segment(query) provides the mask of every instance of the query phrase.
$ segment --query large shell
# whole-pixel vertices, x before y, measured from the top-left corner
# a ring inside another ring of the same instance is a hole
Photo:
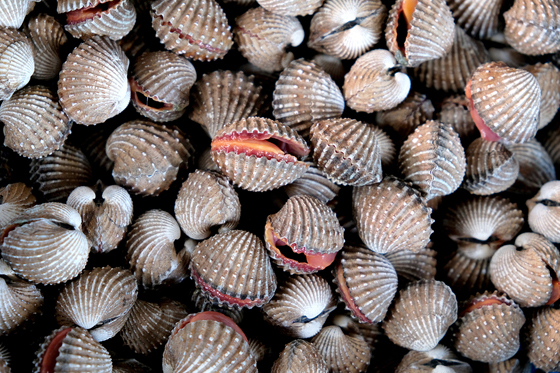
[[[304,175],[290,184],[284,186],[284,190],[289,198],[298,195],[310,195],[320,200],[325,203],[327,203],[337,196],[340,189],[340,187],[328,179],[325,173],[319,170],[315,164],[311,162],[308,162],[309,167]]]
[[[451,194],[461,185],[466,169],[465,153],[458,135],[453,129],[451,125],[433,121],[428,121],[419,127],[410,135],[401,148],[399,156],[399,167],[405,179],[411,182],[425,194],[426,201],[438,196],[443,196]]]
[[[541,90],[541,98],[539,123],[537,128],[540,129],[546,126],[555,116],[560,106],[560,70],[553,64],[549,62],[544,64],[540,63],[533,65],[526,66],[523,68],[534,75],[538,82]]]
[[[0,15],[0,27],[9,27],[15,29],[19,29],[21,26],[27,14],[32,11],[35,5],[36,0],[12,0],[8,1],[2,1],[2,12]]]
[[[163,191],[167,190],[176,179],[180,168],[186,168],[185,163],[188,163],[194,151],[190,143],[176,127],[167,127],[147,121],[136,120],[122,124],[111,134],[106,144],[106,152],[109,158],[115,162],[113,170],[113,177],[118,184],[128,189],[135,194],[146,195],[158,195]]]
[[[304,38],[305,34],[301,24],[296,17],[279,15],[270,12],[261,7],[257,7],[250,10],[236,18],[236,27],[234,28],[235,40],[242,55],[252,64],[267,72],[273,72],[283,70],[292,61],[294,57],[292,52],[286,52],[286,48],[291,45],[295,47],[300,45]]]
[[[452,125],[454,130],[458,133],[461,139],[464,143],[468,143],[475,138],[478,137],[479,132],[477,130],[469,110],[469,102],[465,95],[457,95],[448,97],[443,100],[441,105],[441,109],[436,116],[437,120],[443,123],[447,123]]]
[[[435,348],[446,333],[448,328],[457,320],[458,304],[454,294],[449,287],[442,282],[431,280],[411,283],[404,289],[400,291],[395,300],[387,317],[382,325],[386,335],[395,344],[415,351],[427,351]]]
[[[343,88],[344,97],[348,106],[357,111],[361,111],[369,113],[376,111],[392,109],[402,102],[407,96],[410,90],[411,84],[410,79],[405,73],[401,72],[402,67],[398,64],[393,56],[388,50],[377,49],[369,52],[359,57],[352,66],[350,70],[345,76]]]
[[[545,307],[536,311],[533,315],[532,319],[529,324],[527,335],[527,355],[532,364],[538,369],[542,369],[547,372],[557,370],[560,363],[560,344],[558,344],[560,325],[560,310],[552,307]]]
[[[324,0],[303,0],[305,1],[297,0],[257,0],[257,2],[260,6],[273,13],[282,15],[291,16],[303,16],[313,14],[322,4]]]
[[[361,0],[328,0],[323,6],[313,17],[311,21],[308,46],[320,52],[343,59],[355,59],[373,47],[380,39],[388,8],[378,0],[371,1]]]
[[[365,372],[370,363],[371,353],[367,344],[363,339],[354,337],[346,336],[340,327],[335,325],[331,325],[323,328],[320,333],[313,338],[311,342],[313,343],[325,360],[331,372],[338,373],[356,373]]]
[[[3,257],[9,264],[17,275],[33,282],[44,284],[56,284],[67,281],[77,276],[84,268],[88,259],[89,247],[86,236],[80,231],[81,219],[79,213],[69,206],[59,203],[45,203],[28,209],[17,219],[13,221],[16,226],[6,234],[0,247]]]
[[[353,214],[360,237],[370,250],[380,253],[387,253],[400,250],[406,250],[417,252],[422,249],[428,244],[432,229],[431,209],[426,206],[423,200],[414,189],[397,179],[390,177],[375,185],[354,188],[353,195]]]
[[[52,16],[45,14],[39,14],[28,21],[26,32],[29,34],[35,48],[35,70],[32,77],[41,80],[49,80],[57,77],[62,67],[62,60],[60,56],[60,51],[63,45],[67,43],[68,39],[61,24]]]
[[[397,0],[389,12],[385,35],[388,48],[400,63],[408,67],[415,67],[427,61],[443,57],[450,52],[453,44],[455,29],[453,17],[450,9],[445,0],[419,0],[414,7],[411,15],[405,15],[403,8],[406,0]],[[402,22],[406,22],[406,28],[403,28]],[[400,34],[406,30],[406,36]]]
[[[58,94],[61,105],[68,116],[79,124],[90,125],[101,123],[123,111],[127,107],[130,100],[130,88],[127,78],[127,72],[129,61],[119,44],[105,37],[95,36],[82,43],[71,52],[64,63],[60,72],[58,83]]]
[[[536,139],[532,139],[522,144],[513,144],[508,147],[519,164],[519,173],[515,182],[509,190],[513,192],[525,194],[534,194],[546,183],[552,180],[556,180],[556,173],[553,161],[544,148]]]
[[[288,126],[306,136],[311,126],[318,121],[333,118],[338,118],[342,115],[345,105],[341,91],[330,76],[314,63],[302,59],[298,59],[291,62],[282,72],[276,83],[272,101],[273,113],[276,120]]]
[[[276,289],[276,277],[274,273],[264,246],[258,237],[251,233],[238,230],[233,230],[228,232],[215,235],[197,245],[193,254],[189,267],[191,275],[197,286],[203,290],[206,296],[228,306],[234,306],[238,308],[260,306],[267,303],[272,297]]]
[[[542,186],[537,194],[526,202],[529,209],[528,220],[531,230],[544,236],[549,240],[555,243],[560,243],[560,181],[555,180],[548,182]]]
[[[380,148],[374,126],[352,119],[341,119],[324,120],[316,123],[311,127],[310,133],[313,152],[313,157],[319,170],[323,171],[329,178],[337,184],[359,186],[380,182],[382,178],[381,159]]]
[[[191,90],[192,102],[192,110],[189,114],[190,119],[200,124],[210,138],[214,138],[217,132],[228,124],[247,117],[262,115],[267,108],[266,101],[267,95],[262,93],[262,87],[254,82],[254,75],[247,76],[241,71],[234,73],[230,71],[218,70],[208,74],[204,74]]]
[[[319,351],[312,343],[299,339],[297,339],[287,344],[274,364],[271,369],[271,373],[287,373],[291,372],[306,373],[328,373],[329,369],[325,361]]]
[[[28,187],[22,183],[15,183],[13,184],[9,184],[4,187],[0,188],[0,230],[4,230],[13,220],[20,216],[23,211],[35,205],[36,199],[32,192],[32,188]]]
[[[34,57],[35,53],[31,40],[23,33],[14,29],[8,28],[0,27],[0,100],[4,100],[10,98],[15,91],[25,86],[29,81],[34,71]]]
[[[208,61],[223,58],[233,45],[232,37],[227,18],[220,5],[214,0],[156,0],[151,4],[152,26],[156,31],[157,36],[167,49],[175,53],[195,60]]]
[[[456,359],[456,356],[449,349],[442,345],[438,345],[433,349],[425,352],[413,351],[408,352],[403,358],[393,373],[436,373],[440,372],[453,373],[472,373],[472,368],[465,362]]]
[[[500,10],[504,0],[494,0],[490,1],[484,0],[449,0],[448,3],[455,19],[456,24],[462,28],[468,33],[474,37],[480,39],[486,39],[498,33],[499,17]]]
[[[54,91],[45,86],[27,86],[14,94],[10,99],[3,101],[0,107],[0,119],[4,124],[4,144],[22,156],[30,158],[39,158],[49,155],[60,148],[71,131],[71,121],[64,112]]]
[[[15,278],[10,278],[7,276],[0,276],[0,335],[9,333],[26,320],[33,314],[39,312],[43,304],[44,299],[40,289],[38,289],[35,285],[19,280],[13,276]]]
[[[437,262],[436,257],[437,251],[427,248],[425,248],[415,253],[407,250],[402,250],[388,253],[384,255],[393,266],[398,276],[403,278],[409,281],[428,280],[434,279],[436,272],[436,266]]]
[[[241,205],[236,192],[226,177],[216,172],[195,170],[183,184],[175,202],[175,215],[182,229],[190,238],[198,240],[205,239],[211,235],[212,230],[219,227],[218,232],[222,233],[235,228],[239,221],[241,213]]]

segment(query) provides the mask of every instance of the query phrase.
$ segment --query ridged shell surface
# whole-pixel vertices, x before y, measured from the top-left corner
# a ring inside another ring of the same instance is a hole
[[[469,34],[478,39],[487,39],[498,33],[499,17],[500,10],[504,0],[494,0],[490,1],[482,0],[449,0],[448,4],[454,16],[456,24],[465,30]]]
[[[0,335],[5,335],[16,329],[19,325],[29,318],[33,314],[39,312],[43,304],[44,300],[41,290],[34,285],[25,281],[15,280],[2,276],[0,279]]]
[[[443,270],[446,282],[460,298],[469,297],[473,292],[487,290],[491,284],[489,272],[490,257],[480,259],[474,258],[461,249],[458,249],[448,257]],[[492,252],[488,254],[494,254]]]
[[[509,190],[510,191],[523,194],[534,194],[546,183],[556,179],[556,173],[553,161],[548,154],[543,146],[536,139],[532,139],[522,144],[513,144],[508,147],[519,164],[519,173],[515,182]]]
[[[128,359],[114,359],[113,364],[112,373],[152,373],[154,372],[151,368],[135,359],[130,358]]]
[[[537,194],[526,202],[529,209],[528,220],[531,230],[542,235],[552,242],[556,243],[560,243],[560,181],[555,180],[548,182],[542,186]]]
[[[553,129],[554,130],[547,131],[547,138],[543,144],[547,152],[552,159],[558,172],[560,172],[560,124]]]
[[[331,325],[323,328],[319,334],[314,337],[311,341],[319,351],[325,360],[331,372],[342,373],[355,373],[366,372],[370,362],[371,353],[366,342],[361,339],[345,335],[340,327],[335,325]]]
[[[31,40],[23,33],[14,29],[8,28],[0,27],[0,75],[3,79],[0,79],[0,100],[4,100],[10,98],[15,91],[25,86],[29,81],[35,69],[34,58],[35,53]]]
[[[319,170],[314,162],[307,162],[309,167],[304,175],[290,184],[284,186],[284,190],[289,198],[298,195],[310,195],[320,200],[325,203],[327,203],[337,196],[340,189],[340,187],[328,179],[325,173]]]
[[[436,272],[436,266],[437,262],[436,257],[437,251],[427,248],[425,248],[415,253],[407,250],[402,250],[388,253],[384,255],[393,266],[398,276],[410,281],[429,280],[434,279]]]
[[[240,324],[243,320],[246,309],[244,308],[240,309],[227,307],[227,305],[223,306],[219,302],[206,298],[203,291],[199,289],[195,289],[191,298],[192,303],[194,304],[194,308],[199,312],[213,311],[221,313],[227,316],[233,320],[236,324]]]
[[[63,61],[60,56],[60,51],[63,46],[68,40],[63,27],[54,17],[46,14],[39,14],[29,20],[26,30],[30,37],[35,49],[35,70],[32,77],[41,80],[49,80],[57,77],[61,69]]]
[[[408,352],[403,358],[393,373],[472,373],[472,368],[465,362],[456,359],[456,355],[443,345],[438,345],[433,349],[425,352],[413,351]]]
[[[488,373],[523,373],[524,366],[522,364],[519,359],[515,358],[516,357],[497,363],[490,363],[488,366]]]
[[[257,0],[257,2],[260,6],[273,13],[282,15],[291,16],[303,16],[313,14],[322,4],[324,0],[303,0],[305,1],[297,0]]]
[[[331,76],[331,78],[337,82],[339,82],[344,78],[345,72],[345,68],[341,60],[337,57],[331,55],[319,53],[314,56],[311,61],[321,68],[324,71]]]
[[[35,5],[36,0],[13,0],[9,1],[2,1],[2,8],[3,12],[0,16],[0,27],[9,27],[15,29],[19,29],[22,25],[25,18],[28,13],[32,11]]]
[[[536,311],[529,323],[527,335],[527,356],[532,364],[537,368],[546,371],[552,371],[557,369],[560,364],[560,346],[557,341],[560,333],[560,310],[550,307],[545,307]]]
[[[526,66],[523,68],[534,75],[538,82],[541,90],[540,114],[538,128],[540,130],[553,120],[560,106],[560,69],[553,64],[549,62],[544,64],[540,63],[533,65]]]
[[[475,138],[478,137],[479,133],[470,114],[469,107],[469,102],[465,95],[456,95],[445,98],[442,102],[441,109],[437,114],[436,117],[439,122],[451,124],[453,128],[459,135],[462,141],[466,143]]]
[[[31,207],[36,204],[36,199],[32,192],[32,188],[28,187],[22,183],[16,183],[12,184],[9,184],[4,187],[0,188],[0,230],[3,230],[26,209]]]
[[[274,364],[271,369],[271,373],[287,373],[291,372],[306,373],[328,373],[329,369],[324,359],[316,347],[311,343],[301,339],[297,339],[287,344]]]
[[[90,125],[101,123],[123,111],[128,106],[130,99],[130,88],[127,78],[127,73],[129,61],[122,49],[117,43],[106,37],[95,36],[88,39],[73,50],[67,58],[59,75],[58,86],[58,94],[61,105],[68,116],[79,124]]]

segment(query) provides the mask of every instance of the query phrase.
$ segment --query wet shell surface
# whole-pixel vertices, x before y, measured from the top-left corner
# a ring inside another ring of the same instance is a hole
[[[120,113],[127,107],[130,100],[130,88],[127,78],[127,72],[129,61],[125,54],[119,45],[106,37],[95,36],[88,39],[73,50],[68,56],[62,67],[58,82],[58,95],[60,99],[60,103],[66,114],[77,123],[87,125],[92,125],[104,122],[108,119]]]
[[[533,139],[521,144],[513,144],[508,147],[519,164],[519,173],[515,182],[509,190],[513,192],[525,194],[534,194],[546,183],[556,179],[556,173],[553,161],[548,154],[543,146],[535,139]]]
[[[14,29],[18,29],[21,27],[24,20],[27,14],[32,11],[35,5],[36,0],[14,0],[10,1],[6,1],[2,3],[2,8],[3,12],[0,16],[0,27],[9,27]]]
[[[449,0],[448,4],[454,16],[456,24],[465,30],[469,34],[478,39],[487,39],[498,33],[499,17],[500,10],[504,0],[495,0],[491,1],[479,0]]]
[[[241,215],[241,205],[236,192],[225,176],[216,172],[197,170],[189,175],[188,179],[183,184],[175,202],[175,215],[183,231],[192,239],[201,240],[208,238],[214,229],[221,233],[236,228]]]
[[[436,117],[439,122],[451,124],[453,128],[459,135],[461,140],[467,143],[477,137],[479,133],[470,114],[469,107],[469,102],[465,95],[453,95],[455,96],[448,97],[443,100],[441,106],[441,110],[437,113]]]
[[[377,49],[369,52],[359,57],[355,62],[350,70],[345,76],[343,88],[343,92],[346,103],[349,107],[357,111],[371,113],[375,111],[386,110],[392,109],[402,102],[408,95],[411,84],[410,79],[405,73],[401,72],[402,66],[397,63],[390,51]]]
[[[16,329],[19,325],[29,318],[33,314],[39,312],[43,304],[44,300],[41,290],[34,285],[18,279],[14,276],[11,278],[3,275],[0,279],[0,335],[5,335]]]
[[[327,203],[336,197],[340,189],[338,185],[328,179],[327,175],[318,169],[314,162],[307,162],[309,166],[305,174],[290,184],[284,186],[284,190],[289,198],[298,195],[308,195],[316,198],[325,203]]]
[[[303,16],[313,14],[322,4],[324,0],[303,0],[305,1],[297,0],[257,0],[258,4],[265,9],[273,13],[282,15],[291,16]]]
[[[10,28],[0,27],[0,77],[0,100],[5,100],[10,98],[14,92],[23,87],[28,83],[35,69],[34,58],[35,54],[31,40],[22,32]]]
[[[560,333],[560,310],[552,307],[545,307],[536,311],[528,324],[527,341],[527,355],[531,363],[537,368],[549,372],[557,369],[560,364],[560,346],[557,341]]]
[[[220,5],[214,0],[189,0],[185,1],[173,0],[156,0],[151,4],[152,26],[157,36],[167,49],[177,54],[200,61],[210,61],[223,58],[233,46],[232,36],[226,15]]]
[[[447,285],[439,281],[431,280],[411,283],[398,294],[382,326],[388,338],[397,345],[416,351],[428,351],[436,347],[438,343],[446,333],[448,328],[457,320],[458,305],[455,295]]]
[[[383,254],[400,250],[406,250],[417,252],[425,247],[430,241],[432,219],[430,218],[431,209],[427,207],[418,192],[401,181],[393,178],[386,178],[381,183],[374,185],[354,188],[352,200],[354,220],[356,224],[360,237],[370,250]]]
[[[387,7],[378,1],[327,0],[323,6],[313,17],[311,21],[308,46],[320,52],[343,59],[352,59],[358,57],[373,47],[381,39],[382,29],[387,13]]]
[[[15,183],[13,184],[9,184],[4,187],[0,188],[0,230],[6,228],[9,224],[23,213],[23,211],[35,205],[36,199],[32,192],[32,188],[28,187],[22,183]]]
[[[49,80],[57,77],[62,67],[62,60],[60,56],[60,50],[68,41],[62,25],[52,16],[45,14],[39,14],[29,20],[26,30],[32,41],[35,49],[35,69],[32,77],[41,80]]]
[[[346,336],[340,327],[335,325],[331,325],[323,328],[311,341],[319,351],[332,372],[356,373],[365,372],[369,366],[371,355],[370,349],[367,344],[363,339],[354,337]]]
[[[273,113],[276,120],[288,126],[306,136],[311,126],[318,121],[333,118],[338,118],[342,115],[345,106],[344,99],[340,90],[332,78],[316,64],[302,59],[298,59],[290,63],[282,72],[276,83],[272,101]]]
[[[407,250],[402,250],[388,253],[383,256],[392,264],[398,276],[410,281],[429,280],[434,279],[436,272],[436,266],[437,262],[436,257],[436,251],[428,248],[425,248],[415,253]]]
[[[395,373],[437,373],[441,372],[450,373],[473,373],[470,365],[465,362],[456,359],[456,355],[443,345],[438,345],[433,349],[425,352],[413,351],[408,352],[403,358],[395,370]]]
[[[540,114],[538,128],[541,129],[551,122],[560,107],[560,69],[550,62],[545,64],[539,63],[532,65],[526,66],[523,68],[534,75],[538,82],[541,90]]]
[[[560,244],[560,181],[550,181],[543,185],[535,196],[526,202],[529,209],[528,220],[531,230],[542,235],[552,242]]]
[[[286,373],[290,372],[307,373],[328,373],[329,369],[324,359],[316,347],[311,343],[301,339],[297,339],[287,344],[272,367],[271,373]]]

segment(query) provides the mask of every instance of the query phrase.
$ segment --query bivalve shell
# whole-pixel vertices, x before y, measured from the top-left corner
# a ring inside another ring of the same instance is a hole
[[[0,16],[0,27],[9,27],[14,29],[18,29],[21,27],[26,16],[29,13],[34,9],[35,3],[40,1],[34,0],[10,0],[2,3],[2,13]]]
[[[524,367],[518,358],[512,358],[510,359],[496,363],[490,363],[488,366],[488,373],[523,373]]]
[[[556,370],[560,364],[560,344],[557,343],[560,336],[560,310],[552,307],[545,307],[536,311],[533,315],[528,327],[526,349],[527,347],[527,355],[531,363],[537,368],[548,372]]]
[[[15,183],[13,184],[9,184],[4,187],[0,188],[0,230],[4,230],[10,223],[21,215],[23,211],[35,205],[36,199],[32,192],[32,188],[28,187],[22,183]]]
[[[477,130],[469,110],[469,102],[465,95],[455,95],[446,98],[442,101],[441,110],[437,113],[436,117],[439,122],[451,124],[453,128],[459,135],[463,143],[469,143],[477,137],[479,133]]]
[[[417,252],[413,252],[406,250],[395,251],[383,255],[392,264],[398,276],[409,281],[430,280],[435,278],[436,272],[436,266],[437,262],[436,257],[437,251],[428,248],[424,248]]]
[[[519,173],[515,182],[508,191],[524,194],[534,194],[546,183],[556,179],[556,173],[553,161],[544,148],[536,139],[532,139],[522,144],[513,144],[508,147],[519,164]]]
[[[265,9],[273,13],[288,16],[302,16],[309,15],[315,13],[317,9],[321,6],[324,0],[303,0],[305,1],[297,0],[257,0],[258,4]]]
[[[309,166],[305,174],[290,184],[287,185],[283,188],[289,198],[298,195],[308,195],[316,198],[325,203],[327,203],[335,198],[338,194],[340,187],[333,182],[329,180],[326,174],[318,169],[315,163],[311,162],[307,162]]]
[[[32,314],[39,312],[43,304],[44,300],[41,290],[34,285],[18,279],[13,275],[14,279],[4,275],[0,279],[0,335],[8,334],[15,329],[26,320],[30,318]]]
[[[369,347],[363,339],[354,337],[346,336],[340,327],[335,325],[331,325],[323,328],[311,341],[320,352],[331,372],[338,373],[359,373],[366,372],[370,362],[371,354]]]
[[[540,63],[533,65],[526,66],[523,68],[534,75],[538,82],[541,90],[541,98],[539,123],[537,127],[539,130],[541,129],[551,122],[560,107],[560,70],[553,64],[549,62],[544,64]]]
[[[0,27],[0,77],[0,100],[5,100],[11,97],[14,92],[23,87],[28,83],[35,69],[34,58],[35,53],[33,45],[30,39],[22,32],[9,28]]]
[[[52,16],[45,14],[39,14],[29,20],[26,30],[31,39],[35,48],[35,69],[32,77],[41,80],[50,80],[57,77],[62,67],[62,60],[60,56],[61,49],[68,41],[62,25]]]
[[[272,367],[271,373],[287,373],[291,372],[306,373],[328,373],[329,369],[324,359],[316,347],[311,343],[301,339],[297,339],[287,344]]]
[[[226,305],[226,306],[221,305],[219,302],[206,298],[203,291],[199,289],[195,289],[192,295],[191,300],[194,305],[195,309],[200,312],[211,311],[222,313],[232,319],[236,324],[240,324],[243,320],[244,314],[246,310],[245,308],[237,309],[239,308],[231,308]]]
[[[331,76],[331,77],[335,82],[339,82],[343,80],[346,71],[344,66],[341,60],[337,57],[331,55],[323,54],[319,53],[314,56],[311,61],[321,68],[324,71]]]
[[[542,186],[537,194],[526,202],[529,209],[528,220],[531,230],[542,235],[552,242],[556,243],[560,243],[560,181],[555,180],[548,182]]]
[[[469,34],[478,39],[487,39],[498,33],[499,17],[500,11],[504,0],[495,0],[491,1],[479,0],[449,0],[448,3],[455,19],[456,24],[465,30]]]
[[[456,355],[443,345],[438,345],[432,350],[423,352],[415,351],[411,351],[406,354],[396,368],[394,373],[437,373],[441,372],[450,373],[472,373],[472,368],[465,362],[456,359]]]

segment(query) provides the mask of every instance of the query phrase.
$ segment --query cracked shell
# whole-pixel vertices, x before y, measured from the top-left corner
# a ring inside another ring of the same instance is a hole
[[[338,325],[332,325],[323,328],[311,341],[319,351],[332,372],[358,373],[366,371],[369,365],[371,357],[371,353],[369,347],[363,338],[347,336]]]
[[[35,68],[32,77],[41,80],[50,80],[57,77],[62,67],[62,60],[60,56],[61,49],[68,41],[62,25],[52,16],[45,14],[40,14],[31,18],[27,24],[26,31],[30,37],[35,49]]]
[[[329,369],[324,359],[316,347],[311,343],[301,339],[297,339],[287,344],[272,367],[271,373],[287,373],[291,372],[306,373],[328,373]]]
[[[32,188],[28,187],[22,183],[15,183],[13,184],[9,184],[4,187],[0,188],[0,230],[4,230],[12,221],[16,219],[27,209],[35,205],[36,199],[32,192]]]
[[[24,87],[30,80],[35,68],[34,58],[35,54],[34,48],[30,39],[22,32],[9,28],[0,27],[0,100],[5,100],[10,98],[15,91]]]
[[[552,242],[556,243],[560,243],[560,181],[555,181],[548,182],[542,186],[537,194],[526,202],[529,209],[528,216],[528,220],[531,230],[542,235]]]

